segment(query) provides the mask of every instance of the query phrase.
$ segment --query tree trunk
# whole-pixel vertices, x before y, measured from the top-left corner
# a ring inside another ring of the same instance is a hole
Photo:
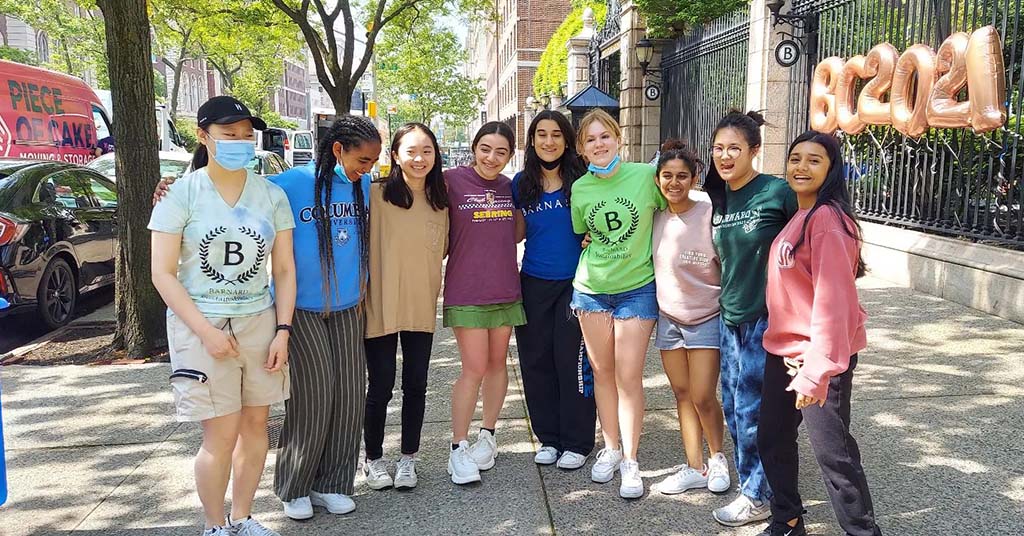
[[[159,177],[157,125],[153,109],[155,101],[149,23],[145,0],[98,0],[97,4],[104,15],[110,83],[114,116],[120,119],[112,124],[116,142],[115,159],[119,205],[117,223],[119,249],[117,257],[116,290],[117,325],[115,333],[115,344],[126,351],[129,358],[146,357],[164,337],[164,306],[150,279],[150,235],[147,226],[151,210],[151,196]]]
[[[181,73],[183,69],[184,60],[179,57],[176,62],[172,65],[174,78],[170,98],[170,116],[172,121],[177,121],[178,101],[181,84]]]
[[[333,91],[329,91],[329,95],[335,108],[336,115],[341,115],[350,113],[351,108],[353,88],[351,82],[347,80],[338,81]],[[324,85],[325,88],[329,86]]]

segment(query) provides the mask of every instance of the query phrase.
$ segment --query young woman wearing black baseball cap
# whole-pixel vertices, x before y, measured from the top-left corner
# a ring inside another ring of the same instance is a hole
[[[250,517],[254,494],[261,478],[268,449],[267,425],[269,406],[289,398],[288,343],[296,298],[292,229],[296,226],[286,194],[281,188],[245,169],[255,153],[254,128],[266,129],[266,124],[233,97],[221,96],[209,100],[199,108],[197,136],[200,144],[193,158],[193,170],[165,189],[164,199],[154,207],[149,227],[152,232],[152,281],[169,308],[167,322],[172,384],[179,421],[202,422],[203,441],[195,460],[196,487],[205,512],[205,536],[280,536]],[[232,473],[232,509],[225,523],[224,496]],[[267,263],[271,264],[275,295],[269,290]]]

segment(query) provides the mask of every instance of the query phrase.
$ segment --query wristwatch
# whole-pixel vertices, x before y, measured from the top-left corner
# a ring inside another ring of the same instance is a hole
[[[276,331],[287,331],[290,335],[292,332],[292,326],[289,324],[278,324],[276,327]]]

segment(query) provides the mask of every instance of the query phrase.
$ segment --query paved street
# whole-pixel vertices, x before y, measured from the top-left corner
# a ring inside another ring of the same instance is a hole
[[[15,315],[0,320],[0,356],[24,344],[46,335],[49,331],[39,320],[33,311]],[[114,290],[112,286],[80,296],[73,319],[82,317],[112,302],[114,297]]]
[[[960,533],[994,535],[1020,534],[1024,525],[1024,455],[1020,434],[1024,427],[1024,326],[868,277],[862,281],[861,297],[870,315],[869,349],[863,352],[855,381],[854,420],[882,529],[889,535],[907,536]],[[75,534],[118,535],[199,535],[201,515],[192,484],[191,459],[199,440],[198,426],[173,422],[167,364],[93,367],[2,367],[1,374],[11,502],[0,508],[0,533],[6,536]],[[321,512],[305,524],[286,520],[271,490],[273,453],[255,505],[259,518],[284,535],[349,534],[423,535],[428,534],[589,534],[754,535],[760,528],[725,529],[712,522],[709,511],[731,499],[697,491],[673,497],[650,494],[630,503],[617,497],[617,484],[597,485],[589,481],[589,468],[574,473],[532,464],[533,445],[515,360],[510,361],[512,384],[498,431],[500,454],[496,468],[483,474],[483,484],[460,488],[450,483],[445,472],[449,431],[448,396],[459,367],[455,344],[449,330],[441,330],[435,342],[418,488],[410,492],[376,492],[357,482],[356,513],[338,517]],[[642,472],[648,487],[683,462],[672,396],[653,350],[646,365],[647,414],[640,456]],[[840,535],[809,450],[804,444],[802,482],[812,534]],[[392,402],[386,445],[387,456],[398,456],[399,407]]]

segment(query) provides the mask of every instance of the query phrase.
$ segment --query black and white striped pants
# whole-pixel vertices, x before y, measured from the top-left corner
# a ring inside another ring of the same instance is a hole
[[[309,495],[310,490],[325,493],[352,494],[359,455],[366,394],[366,363],[364,343],[364,314],[359,306],[326,315],[300,310],[295,311],[289,344],[291,397],[286,403],[286,418],[281,434],[275,472],[275,493],[283,502]]]

